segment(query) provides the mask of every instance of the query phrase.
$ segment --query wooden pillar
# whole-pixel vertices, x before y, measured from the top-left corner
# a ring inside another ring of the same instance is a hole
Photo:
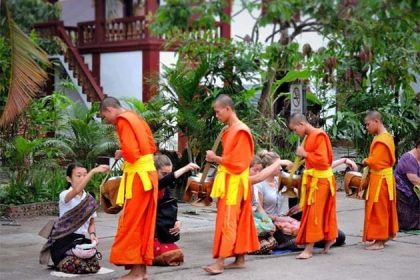
[[[156,11],[158,7],[158,1],[156,0],[146,0],[145,3],[145,13],[147,16],[149,12],[153,14],[155,14]]]
[[[106,13],[105,0],[96,0],[95,3],[95,42],[98,43],[103,42],[105,38],[104,23],[106,19]],[[100,82],[100,54],[99,52],[95,52],[93,53],[92,54],[92,67],[91,71],[98,84],[102,84]]]
[[[149,101],[157,92],[157,88],[150,84],[150,79],[155,76],[159,75],[160,67],[159,62],[160,64],[160,57],[159,46],[156,45],[154,50],[153,46],[147,49],[148,50],[143,50],[143,84],[142,101],[145,102]]]
[[[232,11],[232,0],[226,0],[226,5],[224,8],[224,12],[228,18],[228,22],[223,21],[221,24],[222,24],[221,29],[221,36],[222,38],[231,39],[231,21],[230,19]]]
[[[105,22],[106,18],[106,13],[105,0],[96,0],[95,3],[95,39],[96,43],[103,42],[105,33],[104,32],[104,27],[103,23]]]
[[[145,40],[148,45],[146,49],[142,51],[143,61],[143,84],[142,101],[146,102],[152,98],[157,92],[157,88],[153,87],[150,83],[150,79],[160,73],[160,50],[159,52],[160,46],[156,42],[151,36],[149,31],[147,27],[146,34],[146,38]],[[158,5],[157,0],[145,0],[145,14],[147,15],[150,13],[154,15],[157,9]]]

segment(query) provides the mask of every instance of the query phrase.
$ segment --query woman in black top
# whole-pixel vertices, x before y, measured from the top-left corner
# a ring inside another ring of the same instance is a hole
[[[156,168],[158,173],[159,183],[158,204],[157,208],[156,227],[155,250],[155,254],[154,265],[180,265],[183,261],[183,256],[182,252],[174,242],[179,241],[180,229],[180,223],[177,219],[177,212],[178,208],[177,201],[171,194],[171,189],[174,188],[176,179],[188,172],[199,169],[199,166],[193,163],[190,163],[174,172],[172,172],[172,161],[165,155],[156,155],[154,158]]]

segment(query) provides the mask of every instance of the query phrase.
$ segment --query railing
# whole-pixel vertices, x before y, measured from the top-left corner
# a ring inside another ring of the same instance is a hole
[[[73,46],[77,46],[78,38],[78,29],[77,27],[69,26],[65,26],[64,28],[67,33],[69,36],[73,45]]]
[[[49,21],[51,22],[41,23],[35,24],[34,27],[43,39],[44,38],[48,39],[52,39],[55,37],[60,37],[58,31],[58,26],[62,26],[67,34],[74,47],[77,43],[78,37],[77,27],[69,26],[64,26],[62,22],[63,21]]]
[[[77,46],[90,45],[94,43],[95,41],[95,21],[90,21],[88,22],[82,22],[78,23],[77,27],[78,31],[78,41]]]
[[[146,20],[144,16],[139,16],[135,17],[117,19],[107,22],[103,22],[102,24],[105,31],[105,41],[108,42],[122,41],[131,40],[138,40],[145,39],[148,34],[146,24]]]
[[[189,39],[193,40],[197,40],[213,38],[214,39],[223,37],[222,36],[222,23],[220,22],[216,22],[216,24],[213,28],[207,29],[209,28],[203,28],[199,29],[195,28],[190,28],[188,29],[188,33],[186,33]],[[167,34],[163,36],[162,35],[161,39],[166,41],[170,41],[173,39],[173,35]]]
[[[100,23],[99,30],[96,29],[96,22],[94,21],[82,22],[78,23],[78,47],[84,47],[102,44],[112,44],[116,42],[144,41],[152,38],[152,37],[147,26],[146,16],[137,16],[133,17],[122,18],[98,22]],[[222,37],[222,22],[217,22],[215,27],[211,29],[193,30],[189,30],[190,34],[189,36],[194,39],[200,39],[209,35],[209,31],[214,39]],[[167,37],[157,38],[152,39],[170,39],[168,36]],[[101,36],[97,36],[96,32],[100,32]]]
[[[222,37],[221,31],[222,23],[220,22],[216,22],[216,26],[214,28],[208,29],[190,29],[189,32],[190,35],[189,35],[191,39],[198,39],[196,40],[202,39],[206,36],[208,36],[212,38],[218,38]]]
[[[74,74],[87,97],[87,101],[98,101],[103,99],[105,95],[85,63],[84,62],[82,57],[73,43],[78,39],[80,33],[73,27],[64,27],[63,21],[55,21],[53,22],[43,23],[34,25],[35,28],[43,38],[47,38],[51,39],[54,37],[59,37],[64,43],[63,50],[65,59],[68,63],[70,69],[74,71]]]
[[[73,45],[77,47],[88,48],[99,46],[111,46],[120,43],[136,44],[140,42],[145,42],[150,39],[155,40],[168,40],[172,39],[171,36],[165,36],[160,38],[152,37],[148,28],[146,18],[145,16],[137,16],[133,17],[121,18],[99,22],[99,26],[97,26],[95,21],[82,22],[78,23],[77,27],[64,27]],[[211,29],[207,29],[189,30],[189,37],[192,39],[202,39],[209,36],[213,38],[218,38],[222,37],[222,22],[217,22],[215,27]],[[42,28],[43,35],[51,36],[51,32],[55,30],[48,30],[49,26],[49,23],[45,24],[37,24],[37,29]],[[60,22],[55,22],[53,23],[57,24]],[[54,36],[57,34],[52,34]]]
[[[106,43],[126,41],[137,40],[144,40],[148,38],[148,32],[146,24],[146,18],[143,16],[137,16],[131,17],[102,21],[100,23],[100,27],[103,35],[102,38],[96,38],[96,28],[95,21],[91,21],[78,23],[78,30],[79,42],[78,46],[83,46],[95,44],[100,43]]]
[[[47,39],[52,39],[57,36],[58,36],[57,30],[57,26],[62,22],[60,21],[49,21],[51,22],[42,23],[38,23],[34,25],[34,27],[41,37]]]

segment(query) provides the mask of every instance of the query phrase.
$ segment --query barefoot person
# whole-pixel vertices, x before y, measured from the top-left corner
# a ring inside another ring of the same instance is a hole
[[[370,168],[370,182],[366,193],[365,214],[363,241],[374,241],[374,243],[366,247],[366,249],[373,250],[378,250],[383,249],[386,242],[391,238],[395,237],[398,230],[398,222],[396,206],[396,199],[395,182],[392,168],[396,162],[395,155],[395,147],[392,135],[388,133],[384,126],[382,117],[380,113],[376,111],[370,111],[366,116],[364,121],[367,131],[375,137],[370,147],[369,156],[362,162]]]
[[[251,187],[249,179],[249,169],[254,153],[254,144],[249,128],[239,120],[235,112],[233,101],[228,95],[220,95],[216,100],[214,104],[214,110],[218,120],[229,126],[222,136],[222,156],[217,156],[213,151],[207,151],[206,160],[210,162],[215,162],[219,164],[218,170],[215,178],[211,195],[214,198],[218,198],[216,224],[213,248],[213,257],[217,260],[212,264],[202,268],[210,274],[219,274],[223,272],[225,268],[240,268],[245,266],[245,254],[259,249],[259,243],[253,218],[251,202],[252,198],[251,193]],[[231,264],[225,267],[224,264],[225,259],[234,256],[236,260]]]
[[[82,244],[91,244],[95,247],[93,243],[97,245],[99,241],[96,235],[94,219],[97,217],[96,210],[98,206],[94,197],[85,191],[86,186],[94,174],[107,172],[110,168],[106,165],[101,165],[89,171],[79,163],[72,163],[67,168],[66,172],[68,184],[68,189],[61,192],[59,196],[59,219],[53,223],[48,223],[41,232],[48,240],[41,253],[40,263],[48,265],[50,257],[50,255],[55,267],[58,271],[70,274],[81,274],[94,273],[98,272],[100,268],[98,260],[96,256],[96,249],[82,250],[76,247]]]
[[[152,133],[147,123],[135,113],[123,109],[118,100],[112,97],[107,97],[101,103],[101,114],[107,122],[115,125],[118,133],[121,149],[116,151],[115,156],[116,160],[123,157],[124,161],[123,175],[117,197],[117,204],[124,207],[120,219],[115,239],[111,249],[110,262],[116,265],[123,265],[126,269],[130,269],[130,273],[118,279],[130,280],[147,279],[146,265],[152,265],[154,254],[153,248],[155,231],[158,185],[158,177],[152,156],[156,151],[156,147]]]
[[[155,165],[158,173],[159,185],[156,225],[156,233],[154,245],[154,256],[153,265],[164,266],[176,266],[181,265],[184,261],[184,255],[182,251],[175,242],[179,240],[180,236],[181,225],[177,218],[178,210],[178,205],[176,199],[172,195],[171,189],[175,187],[175,182],[179,177],[188,172],[199,169],[200,167],[194,163],[190,163],[179,169],[174,172],[172,170],[173,166],[169,157],[163,154],[159,154],[154,157]]]
[[[289,126],[296,134],[302,137],[306,135],[307,137],[304,147],[298,147],[296,151],[297,155],[305,158],[305,169],[302,180],[300,207],[302,210],[302,218],[296,241],[297,245],[305,245],[305,249],[301,254],[296,257],[299,259],[307,259],[312,257],[313,251],[314,243],[321,240],[325,240],[324,253],[328,253],[331,246],[335,243],[338,233],[336,215],[336,198],[335,194],[336,186],[335,179],[332,170],[333,155],[332,148],[329,137],[323,130],[315,128],[309,123],[304,115],[298,113],[293,115],[290,119]]]

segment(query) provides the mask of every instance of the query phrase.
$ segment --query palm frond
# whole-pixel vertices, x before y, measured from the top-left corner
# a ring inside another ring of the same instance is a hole
[[[35,97],[42,87],[44,82],[47,78],[47,74],[38,63],[49,65],[48,55],[31,40],[18,26],[11,17],[10,12],[7,7],[7,1],[3,1],[0,7],[5,9],[6,19],[8,30],[9,41],[11,46],[11,75],[7,101],[0,118],[0,127],[12,122],[30,103],[33,97]]]
[[[41,153],[44,153],[49,150],[52,152],[54,152],[54,156],[59,157],[65,158],[65,156],[75,156],[75,152],[73,150],[66,142],[59,139],[47,139],[49,140],[45,140],[40,150]]]
[[[114,151],[119,148],[118,142],[114,141],[109,141],[108,139],[108,141],[96,144],[88,154],[87,157],[91,157],[95,158],[99,156],[108,154]]]

